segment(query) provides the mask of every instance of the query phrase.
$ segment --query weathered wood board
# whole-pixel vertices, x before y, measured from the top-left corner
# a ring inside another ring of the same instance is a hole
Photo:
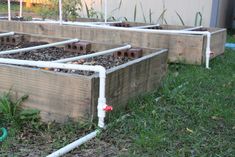
[[[56,37],[75,38],[80,38],[80,39],[113,44],[118,44],[129,43],[134,46],[138,47],[151,48],[165,48],[169,49],[169,62],[177,63],[196,64],[203,64],[204,60],[206,40],[206,36],[202,35],[195,35],[173,34],[148,33],[144,32],[135,32],[116,30],[111,30],[99,28],[94,28],[77,26],[73,26],[65,25],[61,26],[57,24],[39,24],[24,22],[10,21],[0,21],[0,31],[11,31],[50,36]],[[212,58],[224,53],[224,46],[226,34],[226,29],[211,28],[207,28],[212,34],[212,42],[211,44],[212,50],[216,52]],[[183,26],[179,26],[163,25],[162,27],[165,29],[183,29],[188,27]]]
[[[66,121],[70,118],[77,120],[87,119],[92,117],[96,117],[96,110],[98,98],[99,79],[97,74],[95,74],[88,76],[73,74],[68,74],[59,72],[49,71],[38,68],[34,68],[0,64],[0,94],[1,94],[10,90],[16,98],[26,94],[29,95],[29,99],[24,103],[24,107],[37,109],[41,111],[41,117],[43,121],[53,121],[62,122]],[[107,70],[106,91],[107,103],[117,108],[120,105],[127,105],[128,100],[146,92],[154,90],[160,86],[160,82],[166,73],[167,67],[167,49],[144,49],[144,56],[140,58]],[[97,48],[103,47],[97,44]],[[38,39],[35,37],[31,37],[31,39]]]
[[[11,89],[15,96],[19,97],[23,95],[29,95],[29,99],[24,103],[24,107],[26,107],[41,110],[41,116],[43,121],[47,121],[54,120],[61,122],[65,120],[69,117],[77,118],[86,117],[90,114],[91,78],[83,76],[67,75],[59,73],[44,71],[46,70],[28,68],[16,66],[4,65],[0,64],[0,93],[6,92]]]

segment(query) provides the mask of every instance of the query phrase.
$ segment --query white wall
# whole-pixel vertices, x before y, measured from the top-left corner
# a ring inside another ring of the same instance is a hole
[[[112,12],[112,10],[118,7],[120,2],[120,0],[107,0],[108,2],[109,12],[109,16],[122,17],[127,17],[129,21],[133,21],[134,17],[134,9],[136,4],[137,6],[137,21],[142,22],[144,22],[143,14],[140,3],[142,3],[143,8],[145,16],[146,16],[147,22],[149,22],[149,10],[151,9],[153,13],[152,18],[154,22],[157,22],[157,20],[163,11],[164,5],[162,4],[165,4],[165,8],[167,9],[165,17],[168,24],[181,24],[181,23],[175,12],[176,11],[179,13],[186,25],[194,25],[196,12],[200,11],[202,13],[203,17],[203,25],[205,26],[209,26],[210,22],[212,5],[212,0],[122,0],[122,4],[120,10],[118,10],[114,12]],[[99,11],[100,11],[104,8],[100,5],[101,0],[85,0],[88,4],[92,1],[94,1],[94,8]],[[104,0],[101,1],[104,3]]]
[[[224,0],[219,2],[218,15],[217,26],[220,27],[226,27],[230,25],[228,24],[230,24],[232,20],[232,15],[233,3],[232,1],[234,0]]]

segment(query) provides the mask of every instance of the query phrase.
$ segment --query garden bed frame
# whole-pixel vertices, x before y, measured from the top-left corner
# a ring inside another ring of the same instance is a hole
[[[84,40],[87,40],[112,44],[119,44],[128,43],[134,46],[148,48],[164,48],[169,49],[169,54],[168,58],[169,62],[176,63],[196,64],[199,65],[203,64],[205,61],[205,55],[207,40],[205,35],[199,35],[171,34],[149,33],[118,30],[109,30],[102,28],[94,28],[77,26],[65,25],[61,26],[58,24],[40,24],[24,22],[10,21],[0,21],[0,31],[12,31],[24,33],[37,34],[58,37],[63,37],[72,38],[77,37]],[[226,39],[226,29],[214,28],[207,28],[211,33],[211,49],[214,53],[211,58],[213,58],[224,53],[224,46]],[[180,29],[189,28],[186,26],[160,25],[165,29]]]
[[[29,99],[23,104],[24,107],[36,109],[40,110],[42,121],[51,121],[64,122],[71,118],[77,120],[86,119],[86,120],[96,116],[98,96],[99,92],[99,77],[97,73],[90,76],[50,71],[38,68],[34,68],[19,66],[0,64],[0,93],[6,92],[11,89],[12,94],[15,99],[25,94],[29,95]],[[168,54],[166,49],[147,49],[143,48],[143,54],[144,56],[126,63],[107,70],[106,83],[106,93],[107,103],[115,108],[121,105],[126,105],[128,101],[140,95],[157,89],[160,85],[161,81],[165,75],[167,70],[167,56]],[[43,36],[32,36],[28,35],[29,41],[44,41],[51,42],[60,41],[62,38],[51,38]],[[104,44],[95,44],[103,49],[105,47],[114,47],[114,45]]]

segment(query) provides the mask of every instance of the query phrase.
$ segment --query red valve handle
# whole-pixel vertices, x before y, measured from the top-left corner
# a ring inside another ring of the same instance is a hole
[[[211,50],[210,55],[214,55],[214,52],[212,51]]]
[[[107,105],[103,110],[107,112],[114,110],[113,109],[113,108],[114,107],[110,106]]]

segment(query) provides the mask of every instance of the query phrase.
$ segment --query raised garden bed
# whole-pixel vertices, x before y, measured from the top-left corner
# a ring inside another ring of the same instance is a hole
[[[10,31],[23,32],[27,33],[48,35],[60,37],[65,37],[69,38],[78,37],[81,39],[86,40],[101,42],[112,44],[118,44],[129,43],[134,46],[138,46],[148,48],[165,48],[169,49],[168,61],[174,63],[196,64],[199,65],[203,64],[205,61],[205,54],[207,41],[207,37],[205,35],[201,35],[169,34],[162,34],[157,32],[155,33],[138,32],[118,30],[111,30],[100,28],[94,28],[75,26],[61,26],[57,24],[39,24],[23,22],[16,22],[2,21],[0,24],[0,31]],[[226,38],[226,29],[214,28],[205,28],[211,32],[211,49],[214,53],[211,57],[211,59],[215,57],[224,53],[224,46]],[[189,27],[182,26],[161,25],[162,28],[167,30],[178,29],[184,29]]]
[[[64,71],[57,71],[54,69],[44,69],[29,67],[8,65],[0,64],[0,94],[11,89],[15,97],[18,97],[27,94],[29,95],[29,99],[24,103],[24,107],[39,109],[41,112],[42,121],[54,121],[63,122],[69,119],[67,118],[78,119],[96,117],[96,111],[98,95],[99,81],[98,73],[79,73]],[[123,56],[119,57],[123,62],[107,68],[106,91],[107,103],[115,108],[121,105],[126,105],[129,100],[139,95],[156,89],[165,75],[167,68],[167,50],[159,49],[150,49],[142,48],[142,57],[136,59]],[[52,42],[59,41],[62,39],[56,38],[52,38],[41,36],[29,36],[29,42]],[[96,43],[92,42],[92,49],[99,51],[116,47],[114,45]],[[96,60],[98,65],[102,64],[100,60]],[[12,58],[19,58],[19,56],[15,56]],[[50,50],[48,50],[48,55]],[[38,60],[34,58],[33,60]]]

